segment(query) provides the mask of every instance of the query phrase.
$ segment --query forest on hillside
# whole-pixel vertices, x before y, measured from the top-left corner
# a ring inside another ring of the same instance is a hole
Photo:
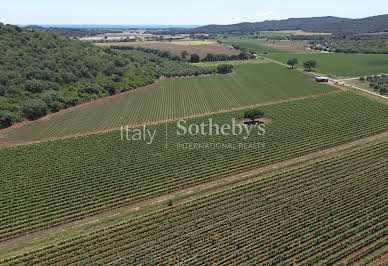
[[[88,42],[84,42],[61,36],[55,33],[46,33],[38,31],[24,30],[17,26],[0,24],[0,128],[8,127],[15,123],[26,119],[35,120],[51,112],[55,112],[85,102],[133,89],[153,82],[162,75],[176,76],[193,74],[197,72],[202,74],[203,69],[181,62],[177,62],[155,55],[151,57],[147,54],[137,50],[136,54],[125,53],[107,48],[99,48]]]

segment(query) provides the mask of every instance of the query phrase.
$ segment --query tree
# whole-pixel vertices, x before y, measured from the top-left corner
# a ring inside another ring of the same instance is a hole
[[[105,82],[104,86],[104,90],[107,91],[108,91],[109,95],[111,95],[111,96],[116,94],[116,87],[114,82],[110,80],[109,80]]]
[[[180,61],[181,59],[182,58],[177,55],[173,55],[171,59],[175,61]]]
[[[199,55],[194,53],[195,54],[191,54],[191,60],[190,61],[191,63],[195,63],[200,62],[200,58]]]
[[[233,65],[229,64],[222,64],[217,66],[217,73],[224,74],[231,73],[233,70]]]
[[[307,60],[309,61],[304,62],[304,68],[308,70],[309,72],[313,69],[311,68],[315,68],[317,64],[318,63],[314,60]]]
[[[190,54],[185,50],[181,52],[181,57],[184,59]]]
[[[61,93],[57,91],[47,91],[42,95],[42,99],[49,107],[53,107],[54,104],[58,103],[62,103],[64,102],[64,98],[62,94],[63,93]]]
[[[23,113],[26,118],[30,120],[35,120],[46,115],[48,110],[48,106],[47,105],[43,100],[37,99],[32,99],[24,102],[23,107]]]
[[[292,58],[293,59],[289,59],[287,62],[287,66],[288,65],[292,67],[292,70],[297,63],[298,65],[298,59],[296,58]]]
[[[9,127],[12,125],[12,119],[11,112],[7,111],[0,110],[0,128],[4,128]]]
[[[205,62],[212,61],[216,61],[216,58],[214,54],[208,53],[205,57],[204,59],[203,57],[203,61],[207,61]]]
[[[264,116],[264,113],[262,111],[258,110],[250,110],[245,113],[244,118],[247,118],[252,120],[252,122],[256,121],[254,120],[260,118]]]
[[[167,202],[167,206],[172,207],[173,205],[173,200],[171,199],[170,198]]]

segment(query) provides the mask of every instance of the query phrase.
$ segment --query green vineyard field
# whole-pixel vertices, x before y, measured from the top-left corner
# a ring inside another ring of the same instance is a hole
[[[345,261],[350,264],[360,261],[367,262],[368,255],[378,251],[387,244],[388,228],[388,171],[386,158],[388,154],[388,140],[324,160],[312,164],[280,173],[259,181],[233,188],[180,205],[169,207],[163,210],[93,233],[25,254],[21,256],[0,261],[1,265],[28,264],[86,265],[91,264],[159,265],[174,264],[193,265],[216,264],[249,264],[272,265],[278,264],[287,265],[331,265]]]
[[[332,91],[337,89],[321,84],[317,84],[307,79],[305,75],[291,71],[281,66],[274,64],[252,64],[235,66],[235,74],[171,79],[165,80],[160,84],[147,89],[134,92],[99,103],[89,105],[85,107],[59,114],[30,123],[9,132],[6,138],[0,139],[4,141],[30,141],[81,134],[114,128],[118,128],[122,125],[132,125],[190,116],[250,105]]]
[[[359,76],[383,73],[388,73],[388,55],[375,55],[353,54],[343,54],[336,53],[332,54],[291,54],[293,55],[276,54],[268,55],[269,58],[286,63],[288,59],[297,57],[299,62],[298,67],[303,67],[303,62],[310,60],[316,60],[317,64],[316,71],[322,73],[330,75],[346,77]]]
[[[152,144],[148,146],[145,142],[120,140],[120,131],[16,147],[0,149],[0,189],[1,193],[0,210],[0,240],[58,224],[90,214],[116,207],[223,176],[262,166],[356,138],[388,130],[388,106],[349,92],[342,92],[314,98],[265,106],[260,109],[274,121],[265,125],[266,133],[264,137],[252,132],[248,139],[244,139],[245,135],[233,136],[177,136],[177,124],[173,122],[167,124],[168,149],[166,149],[166,125],[162,124],[146,128],[157,131]],[[231,124],[231,118],[243,118],[244,110],[187,120],[187,124],[201,124],[211,118],[215,124]],[[248,148],[183,149],[177,145],[185,143],[221,143],[222,145],[259,144],[260,149]]]
[[[228,39],[224,40],[222,40],[222,42],[228,45],[232,46],[234,45],[239,47],[259,54],[268,53],[288,53],[290,52],[286,51],[265,46],[266,40],[264,39],[254,39],[247,37],[242,37],[241,39],[238,37],[232,37],[234,38],[229,37]]]

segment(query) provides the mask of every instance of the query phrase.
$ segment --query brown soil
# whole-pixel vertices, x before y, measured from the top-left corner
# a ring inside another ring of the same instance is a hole
[[[368,264],[367,265],[367,266],[371,266],[380,265],[380,264],[386,262],[384,263],[388,262],[388,253],[386,254],[372,262]]]
[[[187,51],[190,54],[194,53],[198,54],[201,58],[205,57],[207,53],[218,54],[236,55],[241,52],[233,48],[222,45],[218,43],[207,44],[193,45],[182,45],[165,42],[134,42],[132,43],[105,43],[104,46],[111,46],[115,45],[122,46],[145,47],[165,51],[169,51],[175,54],[181,55],[179,54],[183,51]]]
[[[328,82],[327,85],[340,89],[342,91],[348,91],[349,89],[345,87],[344,87],[332,82]]]
[[[200,117],[233,111],[235,111],[258,107],[275,104],[283,103],[287,102],[300,100],[327,95],[335,93],[339,93],[343,91],[342,90],[338,91],[334,91],[323,93],[313,94],[306,96],[291,98],[269,102],[246,106],[242,106],[228,109],[224,109],[213,112],[209,112],[205,113],[165,120],[147,122],[138,124],[133,124],[127,125],[131,128],[134,128],[146,125],[154,125],[169,122],[185,119],[195,118]],[[60,137],[47,138],[39,140],[31,141],[0,141],[0,146],[7,147],[15,146],[26,145],[49,141],[53,141],[61,139],[64,139],[89,135],[98,134],[115,131],[121,129],[117,127],[115,128],[111,128],[99,131],[87,132],[80,134],[69,135]],[[116,97],[123,94],[113,96],[99,99],[101,101],[96,101],[84,104],[83,106],[107,100],[112,97]],[[16,125],[10,128],[4,130],[0,130],[0,134],[9,134],[5,130],[9,131],[12,128],[21,127],[18,123]],[[138,89],[143,89],[153,85],[155,84],[148,85]],[[63,110],[64,112],[69,111],[73,108],[69,108],[71,109]],[[26,123],[32,123],[31,121],[20,124],[24,125]],[[75,108],[80,108],[81,105],[74,107]],[[59,112],[51,115],[61,114]],[[127,93],[134,91],[124,92]]]

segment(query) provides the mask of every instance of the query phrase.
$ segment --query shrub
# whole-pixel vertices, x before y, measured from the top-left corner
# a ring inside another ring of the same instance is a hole
[[[37,99],[30,99],[32,100],[28,100],[23,103],[23,113],[26,118],[30,120],[35,120],[46,115],[48,110],[48,106],[47,105],[43,100]]]
[[[222,64],[217,66],[217,73],[224,74],[231,73],[233,70],[233,65],[229,64]]]

